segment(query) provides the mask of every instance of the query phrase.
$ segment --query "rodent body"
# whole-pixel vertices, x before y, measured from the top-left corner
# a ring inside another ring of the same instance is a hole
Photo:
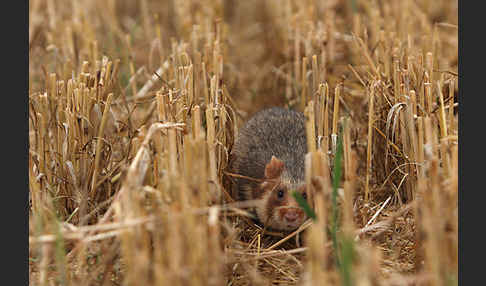
[[[232,161],[230,167],[232,173],[240,175],[235,178],[234,192],[239,200],[255,200],[255,212],[261,223],[272,229],[289,231],[298,228],[307,218],[305,213],[299,206],[292,195],[294,191],[301,193],[306,199],[305,172],[305,156],[307,149],[305,118],[301,112],[275,107],[260,111],[247,121],[240,131],[232,150]],[[252,179],[245,179],[240,176],[248,177]]]

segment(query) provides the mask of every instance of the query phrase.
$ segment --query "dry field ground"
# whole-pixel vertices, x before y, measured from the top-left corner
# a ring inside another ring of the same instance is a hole
[[[119,0],[30,0],[29,5],[29,279],[31,285],[453,285],[458,285],[458,5],[456,0],[386,0],[244,0]],[[318,178],[320,187],[309,187],[309,203],[317,216],[292,233],[273,232],[256,225],[246,207],[230,198],[231,175],[227,171],[229,155],[240,125],[255,112],[267,106],[286,106],[306,113],[309,144],[306,178]]]

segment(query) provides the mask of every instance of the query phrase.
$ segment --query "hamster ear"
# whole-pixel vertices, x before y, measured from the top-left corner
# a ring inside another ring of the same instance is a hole
[[[278,159],[274,156],[273,155],[270,161],[270,162],[266,164],[265,171],[265,178],[268,179],[275,179],[279,177],[283,171],[284,167],[284,162]]]

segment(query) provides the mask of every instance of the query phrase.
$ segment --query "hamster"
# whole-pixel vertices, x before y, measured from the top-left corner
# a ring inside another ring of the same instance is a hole
[[[307,219],[307,215],[299,205],[292,194],[295,190],[307,199],[305,180],[305,156],[307,152],[307,141],[304,115],[300,112],[277,107],[273,107],[259,112],[249,119],[240,130],[231,153],[230,169],[233,174],[237,174],[233,188],[238,200],[256,200],[254,211],[259,221],[267,227],[274,230],[289,231],[296,229]]]

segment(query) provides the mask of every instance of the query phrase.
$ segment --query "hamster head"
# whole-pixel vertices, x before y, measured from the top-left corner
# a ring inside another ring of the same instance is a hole
[[[297,192],[301,194],[305,200],[307,198],[305,182],[295,182],[288,174],[285,169],[285,163],[273,156],[271,160],[266,164],[264,181],[259,186],[259,191],[260,197],[256,206],[256,213],[261,222],[267,227],[277,230],[289,231],[297,229],[307,218],[307,215],[294,198],[293,192]]]

